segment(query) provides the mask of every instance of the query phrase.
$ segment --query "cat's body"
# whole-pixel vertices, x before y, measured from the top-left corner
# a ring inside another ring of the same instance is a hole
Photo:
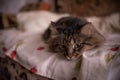
[[[49,48],[52,52],[56,52],[60,54],[63,54],[67,59],[72,60],[78,59],[83,53],[85,51],[95,48],[99,46],[103,43],[104,39],[96,30],[93,26],[92,24],[87,21],[86,20],[75,17],[65,17],[63,18],[62,18],[56,22],[52,22],[50,26],[43,35],[43,38],[47,43],[49,47]]]
[[[54,23],[52,22],[48,29],[45,32],[43,36],[44,40],[46,41],[48,45],[50,50],[54,52],[60,53],[66,55],[64,56],[70,59],[71,56],[71,59],[75,59],[79,57],[84,51],[94,49],[98,46],[104,42],[104,38],[106,40],[108,40],[107,36],[108,37],[113,34],[119,34],[120,32],[120,14],[118,13],[117,13],[104,17],[94,17],[96,16],[90,17],[79,18],[75,17],[68,17],[62,18]],[[79,49],[75,51],[73,47],[70,47],[71,43],[74,44],[74,47],[80,44],[80,48]],[[87,44],[88,43],[93,45],[86,45],[86,42],[87,40]],[[63,50],[65,49],[61,47],[63,46],[66,47],[66,50]],[[91,39],[89,38],[92,37]],[[83,44],[84,42],[85,44]],[[74,41],[71,41],[72,40]],[[76,58],[75,57],[76,55]]]

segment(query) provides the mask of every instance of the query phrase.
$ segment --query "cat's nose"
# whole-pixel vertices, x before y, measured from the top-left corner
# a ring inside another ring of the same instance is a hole
[[[68,60],[71,60],[72,58],[72,54],[69,54],[67,57]]]

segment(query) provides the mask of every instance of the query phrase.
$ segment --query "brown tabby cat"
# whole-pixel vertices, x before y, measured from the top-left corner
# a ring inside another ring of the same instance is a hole
[[[75,60],[79,58],[83,53],[85,51],[90,50],[99,46],[103,43],[104,39],[96,30],[92,25],[92,24],[83,19],[80,19],[76,17],[65,17],[60,19],[56,22],[51,22],[51,24],[49,28],[47,29],[43,35],[43,39],[45,40],[48,45],[50,50],[53,52],[59,53],[64,55],[68,60]]]

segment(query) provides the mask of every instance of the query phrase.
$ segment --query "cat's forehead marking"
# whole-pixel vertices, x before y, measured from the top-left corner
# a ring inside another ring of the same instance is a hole
[[[78,41],[80,41],[77,39],[79,38],[74,35],[75,36],[71,35],[68,35],[70,36],[65,36],[64,40],[68,43],[74,44]]]

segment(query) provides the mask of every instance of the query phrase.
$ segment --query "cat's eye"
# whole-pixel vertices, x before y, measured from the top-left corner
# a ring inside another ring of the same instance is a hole
[[[86,45],[92,46],[92,44],[90,43],[83,43]]]
[[[76,44],[75,48],[82,48],[83,46],[83,44],[81,43],[77,44]]]

